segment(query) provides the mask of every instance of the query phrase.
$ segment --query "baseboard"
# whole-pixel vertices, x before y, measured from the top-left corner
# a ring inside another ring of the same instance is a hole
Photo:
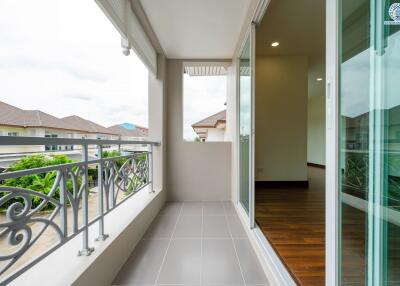
[[[327,167],[325,165],[319,164],[309,162],[308,161],[307,166],[319,168],[324,169]]]
[[[255,187],[258,188],[275,188],[273,189],[280,188],[284,189],[291,188],[308,188],[309,186],[309,181],[307,180],[303,181],[256,181],[255,183]]]

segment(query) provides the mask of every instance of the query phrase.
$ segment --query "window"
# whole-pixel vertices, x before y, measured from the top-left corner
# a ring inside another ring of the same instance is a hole
[[[226,125],[228,124],[226,119],[227,109],[227,79],[226,77],[228,65],[225,63],[188,63],[184,65],[184,74],[183,78],[184,82],[183,97],[183,128],[184,140],[188,142],[199,142],[226,141]]]
[[[19,133],[17,132],[8,132],[8,136],[12,136],[15,137],[19,136]]]

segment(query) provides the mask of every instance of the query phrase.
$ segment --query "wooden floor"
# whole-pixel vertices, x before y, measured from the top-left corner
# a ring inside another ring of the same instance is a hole
[[[298,284],[314,286],[325,285],[325,193],[324,189],[325,181],[325,170],[309,167],[309,179],[310,187],[306,189],[256,189],[256,220],[266,237]],[[343,203],[341,209],[341,229],[342,233],[341,248],[341,285],[366,285],[367,274],[365,270],[367,266],[366,254],[367,250],[367,218],[365,212],[356,209]],[[388,285],[400,285],[400,226],[388,223],[386,237],[387,241],[386,260]]]
[[[325,170],[311,167],[309,169],[309,179],[310,185],[308,189],[263,189],[257,188],[256,193],[256,201],[255,206],[257,223],[288,269],[299,285],[325,285],[325,193],[324,189],[325,181]]]

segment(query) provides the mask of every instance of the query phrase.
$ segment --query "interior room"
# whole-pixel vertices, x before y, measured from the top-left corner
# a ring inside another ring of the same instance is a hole
[[[325,63],[325,1],[298,0],[294,6],[291,0],[272,0],[261,23],[256,27],[255,96],[255,214],[256,221],[265,236],[294,280],[300,285],[325,285]]]

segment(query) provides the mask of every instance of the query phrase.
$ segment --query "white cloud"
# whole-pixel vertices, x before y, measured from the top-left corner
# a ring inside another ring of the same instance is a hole
[[[148,125],[147,70],[134,53],[127,57],[123,56],[120,47],[120,36],[93,0],[18,0],[1,0],[0,5],[0,100],[24,109],[38,109],[59,117],[75,114],[107,126],[119,123],[130,122],[146,126]]]

